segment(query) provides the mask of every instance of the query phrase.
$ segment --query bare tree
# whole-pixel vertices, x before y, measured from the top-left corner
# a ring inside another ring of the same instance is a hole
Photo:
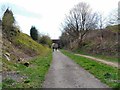
[[[84,37],[89,30],[92,30],[96,28],[97,26],[97,22],[98,20],[97,15],[96,13],[92,13],[92,11],[90,7],[87,3],[82,2],[78,4],[79,5],[74,6],[74,8],[70,10],[70,12],[68,16],[66,16],[65,26],[64,27],[64,31],[68,33],[73,39],[74,37],[74,41],[78,42],[78,45],[81,45],[82,42]]]
[[[101,13],[97,13],[98,15],[97,14],[98,18],[98,29],[102,30],[103,29],[105,28],[106,24],[106,19],[107,21],[106,17],[104,17]]]
[[[98,13],[98,29],[101,30],[101,34],[100,32],[101,35],[100,36],[102,41],[103,37],[103,29],[105,28],[106,24],[106,18],[104,17],[103,16],[101,13]]]
[[[118,8],[119,9],[115,9],[111,11],[108,17],[108,26],[110,25],[114,25],[117,24],[115,25],[120,24],[120,18],[119,13],[120,15],[120,9]]]
[[[116,40],[117,43],[120,35],[120,0],[118,3],[118,8],[111,11],[108,17],[108,24],[107,22],[108,26],[107,24],[108,27],[107,28],[112,30],[113,28],[110,27],[114,25],[114,30],[116,30],[116,38],[117,42]]]
[[[118,24],[120,24],[120,0],[118,3]]]
[[[60,37],[61,47],[67,47],[68,49],[68,45],[70,44],[70,38],[68,34],[69,33],[63,32],[62,31],[62,35]]]

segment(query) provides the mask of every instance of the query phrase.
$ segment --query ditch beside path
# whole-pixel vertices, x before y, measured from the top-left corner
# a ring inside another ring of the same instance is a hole
[[[101,59],[90,56],[79,54],[75,54],[75,55],[84,57],[97,61],[111,66],[119,68],[117,67],[119,67],[117,62],[112,62]]]
[[[85,70],[69,58],[63,54],[59,51],[54,51],[53,54],[53,60],[47,75],[46,76],[45,80],[43,84],[43,88],[107,88],[108,86],[102,83],[96,78],[91,74]]]

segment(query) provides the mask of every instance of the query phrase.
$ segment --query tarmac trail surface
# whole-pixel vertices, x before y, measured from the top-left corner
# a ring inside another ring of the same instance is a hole
[[[43,84],[43,88],[107,88],[108,86],[102,83],[96,78],[91,74],[75,63],[69,58],[63,54],[59,51],[54,51],[53,54],[53,60],[47,75],[46,76],[45,80]]]

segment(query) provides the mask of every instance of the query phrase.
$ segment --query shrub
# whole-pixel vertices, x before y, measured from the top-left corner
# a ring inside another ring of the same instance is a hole
[[[45,35],[44,35],[40,38],[39,43],[40,43],[44,45],[49,45],[47,46],[51,47],[52,41],[49,36]]]

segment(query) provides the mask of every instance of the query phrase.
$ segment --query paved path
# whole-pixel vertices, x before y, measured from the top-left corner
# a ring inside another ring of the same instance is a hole
[[[98,61],[111,66],[119,68],[118,67],[118,63],[116,62],[112,62],[101,59],[90,56],[79,54],[74,54],[76,55],[84,57],[89,58],[93,60]]]
[[[43,84],[43,88],[104,88],[108,87],[108,86],[102,83],[92,75],[85,70],[81,67],[75,63],[70,59],[64,55],[59,51],[55,51],[54,53],[53,51],[53,60],[51,66],[47,75],[46,74],[46,78]]]

